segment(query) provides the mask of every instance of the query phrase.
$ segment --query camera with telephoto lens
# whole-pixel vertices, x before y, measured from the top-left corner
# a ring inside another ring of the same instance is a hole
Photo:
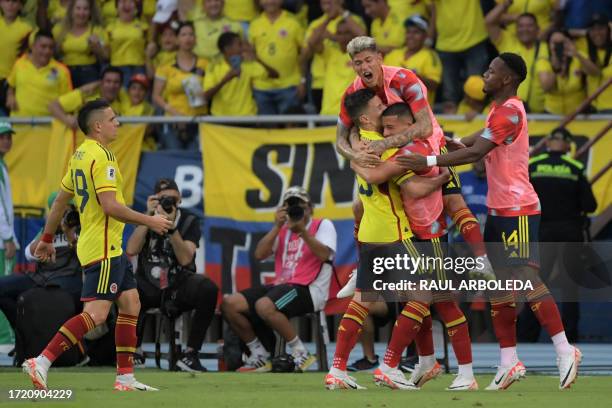
[[[163,209],[166,213],[171,213],[176,206],[177,202],[177,198],[170,196],[161,196],[159,199],[159,203]]]
[[[65,226],[69,228],[72,228],[80,226],[80,219],[79,214],[75,206],[73,205],[69,205],[69,207],[64,214],[63,220],[62,221]]]
[[[304,208],[300,205],[302,202],[298,197],[292,197],[287,200],[287,214],[291,221],[299,221],[304,217],[305,213]]]

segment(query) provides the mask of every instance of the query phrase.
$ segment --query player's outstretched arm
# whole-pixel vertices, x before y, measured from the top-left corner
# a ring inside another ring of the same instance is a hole
[[[73,194],[61,189],[58,193],[50,209],[42,234],[34,252],[33,256],[42,262],[55,261],[55,249],[53,245],[53,238],[59,226],[68,203],[72,199]]]
[[[140,225],[145,225],[155,232],[162,235],[166,233],[173,225],[172,221],[169,220],[163,216],[158,214],[150,216],[135,211],[124,205],[117,202],[115,191],[106,191],[104,192],[98,193],[100,204],[105,214],[114,218],[122,222]]]

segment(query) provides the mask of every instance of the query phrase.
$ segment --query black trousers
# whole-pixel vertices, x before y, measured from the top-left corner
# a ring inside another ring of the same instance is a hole
[[[201,348],[206,332],[212,320],[216,306],[218,293],[218,288],[214,282],[200,274],[191,274],[181,281],[177,288],[173,289],[176,293],[174,302],[180,312],[194,310],[187,346],[197,351]],[[160,307],[162,299],[162,291],[154,285],[145,277],[137,274],[137,282],[141,305],[141,313],[139,321],[141,327],[145,311],[150,308]],[[169,289],[164,295],[165,300],[169,298]],[[138,341],[138,347],[143,342],[140,335]]]
[[[540,225],[540,242],[544,243],[567,242],[584,242],[584,237],[583,228],[580,222],[567,221],[553,222],[548,222],[542,221]],[[518,318],[517,327],[517,338],[519,342],[537,342],[540,335],[541,328],[537,319],[527,304],[521,312]],[[569,342],[574,343],[578,341],[578,327],[580,315],[580,304],[577,302],[559,302],[559,306],[565,331]],[[550,281],[552,273],[557,261],[563,259],[563,245],[553,245],[547,244],[540,247],[540,255],[541,263],[540,276],[547,285]]]

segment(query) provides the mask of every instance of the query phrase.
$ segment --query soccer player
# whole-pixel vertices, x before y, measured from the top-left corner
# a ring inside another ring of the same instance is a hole
[[[22,367],[37,389],[47,389],[47,372],[52,363],[63,353],[79,342],[88,331],[105,322],[113,301],[117,303],[119,311],[115,332],[117,359],[117,373],[114,389],[121,391],[139,390],[144,391],[157,391],[157,389],[138,382],[133,375],[133,355],[136,345],[136,327],[140,306],[136,283],[130,262],[122,251],[122,232],[126,222],[145,225],[159,234],[164,234],[172,228],[172,222],[160,215],[149,216],[134,211],[125,205],[122,190],[123,179],[114,155],[107,147],[116,138],[119,123],[110,105],[105,100],[95,100],[85,104],[78,114],[78,126],[87,137],[72,156],[68,170],[61,183],[61,188],[53,204],[34,255],[43,262],[54,261],[53,236],[60,222],[65,207],[73,197],[81,219],[81,232],[77,245],[77,255],[82,266],[84,277],[81,300],[85,303],[83,312],[66,321],[39,356],[25,361]]]
[[[444,134],[435,117],[427,100],[427,89],[420,79],[410,70],[402,68],[382,65],[382,57],[373,38],[363,36],[354,38],[346,47],[352,61],[352,65],[358,76],[345,92],[343,98],[359,89],[368,88],[374,90],[385,105],[402,102],[409,104],[416,122],[402,132],[369,143],[367,149],[357,151],[351,148],[349,137],[353,122],[342,102],[337,127],[337,141],[336,145],[338,152],[348,159],[363,167],[373,167],[381,163],[380,155],[388,148],[400,148],[414,139],[428,139],[431,146],[440,146],[443,153],[446,151]],[[455,170],[451,166],[450,171],[452,178],[443,189],[445,211],[454,221],[465,240],[471,247],[475,256],[479,257],[485,268],[477,272],[488,279],[494,278],[491,266],[487,257],[478,221],[468,208],[461,194],[461,185]]]
[[[411,240],[412,234],[407,216],[401,209],[402,203],[398,184],[405,179],[413,176],[412,171],[394,180],[378,185],[369,184],[358,176],[359,194],[363,203],[364,211],[358,234],[359,246],[359,263],[356,275],[357,290],[340,323],[338,331],[337,344],[332,367],[325,379],[326,389],[363,389],[347,373],[347,360],[351,351],[355,345],[372,301],[379,299],[374,290],[374,279],[381,279],[388,282],[411,277],[408,270],[398,268],[386,271],[381,275],[375,275],[372,268],[377,257],[382,259],[415,255],[416,251]],[[375,382],[393,389],[415,390],[415,386],[407,380],[398,368],[402,352],[418,333],[424,318],[429,317],[429,293],[417,290],[410,292],[411,298],[398,317],[383,362],[374,372]],[[354,122],[359,125],[361,138],[371,140],[381,139],[381,114],[385,107],[373,90],[366,88],[355,92],[345,98],[346,109]],[[392,156],[398,149],[390,149],[383,154],[383,159]],[[434,190],[430,187],[426,194]]]
[[[418,248],[431,258],[441,258],[442,263],[445,256],[444,243],[447,242],[445,218],[443,212],[442,190],[438,188],[429,194],[421,197],[411,194],[409,189],[401,189],[404,212],[408,217]],[[434,307],[444,322],[459,364],[459,373],[447,390],[457,391],[462,390],[475,390],[479,388],[473,374],[472,363],[471,342],[466,318],[449,291],[435,291],[433,295]],[[423,321],[421,329],[415,338],[419,359],[411,377],[413,384],[420,388],[428,381],[438,376],[442,370],[435,358],[433,345],[431,316],[427,316]],[[380,184],[406,173],[406,169],[393,162],[393,158],[402,154],[422,153],[431,154],[440,151],[431,147],[426,140],[418,139],[397,151],[396,155],[374,168],[364,168],[352,164],[353,169],[369,184]],[[388,107],[382,114],[382,121],[384,137],[402,131],[415,122],[409,107],[406,103],[397,103]],[[430,271],[433,279],[440,281],[447,280],[446,272],[439,264]],[[441,178],[438,167],[432,167],[416,173],[421,176]],[[447,172],[439,187],[449,179]],[[403,183],[410,183],[410,178]]]
[[[517,89],[527,74],[525,62],[518,54],[503,53],[492,61],[484,75],[484,91],[493,98],[493,102],[484,130],[461,140],[466,147],[448,154],[423,156],[418,154],[397,158],[396,162],[414,171],[422,170],[432,166],[448,166],[472,163],[486,156],[485,160],[488,186],[487,205],[489,212],[485,228],[486,242],[491,243],[489,251],[496,274],[504,277],[528,280],[532,283],[533,289],[524,294],[538,320],[551,336],[557,355],[560,379],[559,388],[568,388],[576,379],[581,356],[580,350],[568,343],[557,306],[548,289],[538,276],[539,258],[537,251],[538,232],[540,219],[540,205],[538,197],[529,180],[528,166],[529,150],[527,119],[523,103],[517,96]],[[516,307],[513,293],[496,293],[491,295],[492,320],[501,350],[501,366],[487,390],[506,389],[515,381],[524,376],[526,371],[516,352]]]

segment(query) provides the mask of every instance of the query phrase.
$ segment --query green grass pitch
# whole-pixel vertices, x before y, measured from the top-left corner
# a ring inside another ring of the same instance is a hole
[[[83,368],[79,369],[52,369],[49,378],[49,386],[54,389],[70,388],[75,392],[72,401],[54,402],[37,401],[34,406],[99,408],[130,407],[140,408],[159,407],[179,408],[198,407],[284,408],[307,407],[373,408],[382,407],[422,408],[435,407],[480,407],[591,408],[612,406],[612,378],[602,376],[581,376],[571,390],[558,391],[558,378],[550,376],[529,375],[526,379],[513,385],[509,390],[501,392],[482,391],[491,379],[491,375],[477,377],[481,390],[474,392],[448,392],[443,389],[454,379],[449,374],[428,383],[421,391],[394,391],[374,386],[368,373],[356,374],[358,381],[369,389],[361,391],[328,391],[323,388],[323,373],[289,374],[259,374],[209,373],[195,374],[167,372],[153,369],[137,370],[137,378],[144,383],[160,388],[160,392],[154,393],[134,392],[121,393],[112,391],[114,372],[110,369]],[[0,408],[12,406],[21,407],[34,404],[31,402],[10,402],[7,398],[7,390],[30,388],[29,380],[18,369],[1,369],[0,374]]]

